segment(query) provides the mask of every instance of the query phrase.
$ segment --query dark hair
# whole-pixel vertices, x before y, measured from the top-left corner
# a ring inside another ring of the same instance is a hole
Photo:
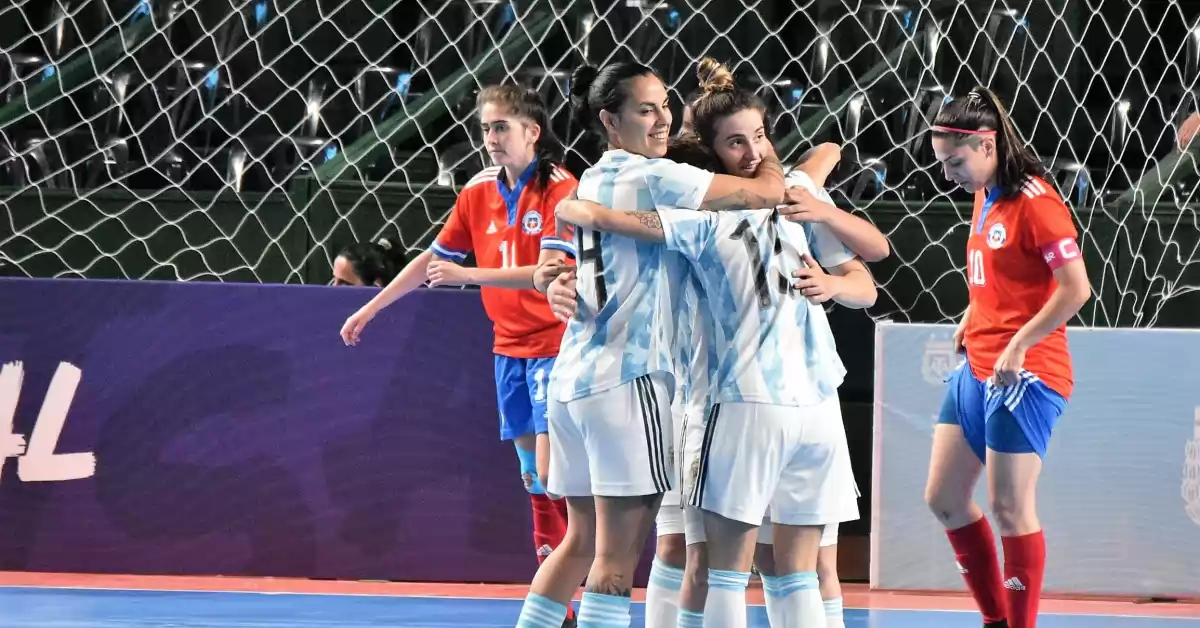
[[[964,96],[955,98],[944,104],[933,120],[931,132],[934,138],[951,138],[961,142],[977,131],[995,131],[997,158],[996,182],[1002,198],[1011,198],[1018,194],[1028,178],[1032,176],[1044,176],[1045,169],[1035,152],[1022,141],[1007,111],[996,95],[986,87],[978,86]],[[952,129],[964,131],[960,134]]]
[[[510,84],[487,87],[480,92],[477,98],[477,109],[486,104],[493,104],[506,108],[511,114],[529,119],[540,127],[540,134],[535,146],[535,157],[538,163],[534,177],[535,187],[543,190],[547,187],[556,166],[561,166],[564,154],[564,147],[553,131],[549,114],[546,105],[539,92],[523,86]]]
[[[345,247],[338,253],[338,257],[344,257],[351,265],[355,273],[365,286],[377,284],[387,286],[407,263],[404,247],[398,239],[386,237],[374,242],[361,241]]]
[[[716,141],[716,126],[724,118],[748,109],[756,110],[765,116],[767,109],[762,100],[754,92],[735,86],[732,71],[714,59],[706,57],[699,62],[696,73],[700,83],[700,96],[691,102],[693,113],[693,127],[703,144],[712,147]]]
[[[697,136],[691,134],[673,138],[669,142],[665,157],[676,162],[719,173],[724,173],[724,168],[708,146],[702,143]]]
[[[599,121],[600,110],[616,113],[629,96],[628,82],[632,79],[645,76],[659,77],[651,67],[638,63],[621,61],[608,64],[599,69],[586,64],[579,67],[573,72],[570,81],[570,99],[575,121],[605,137],[605,132]]]

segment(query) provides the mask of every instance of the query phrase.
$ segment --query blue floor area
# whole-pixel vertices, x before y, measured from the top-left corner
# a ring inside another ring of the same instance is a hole
[[[241,593],[16,588],[0,588],[0,626],[7,628],[264,628],[512,628],[519,613],[520,600]],[[978,614],[932,611],[847,610],[846,621],[847,628],[972,628],[979,625]],[[1039,628],[1155,628],[1200,626],[1200,620],[1098,616],[1045,615],[1039,619]],[[766,628],[768,624],[762,608],[752,608],[751,628]],[[643,626],[641,605],[635,605],[634,628]]]

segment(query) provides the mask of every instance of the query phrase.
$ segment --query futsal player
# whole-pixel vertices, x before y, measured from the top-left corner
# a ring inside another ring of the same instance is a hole
[[[480,285],[484,306],[495,327],[495,373],[502,440],[512,440],[517,453],[522,481],[530,496],[533,513],[535,547],[540,564],[562,540],[567,528],[565,503],[551,500],[543,486],[549,457],[547,407],[549,379],[565,327],[552,316],[544,298],[533,289],[533,273],[539,261],[562,263],[567,254],[574,255],[574,245],[559,238],[552,211],[557,202],[572,193],[578,181],[561,165],[562,146],[552,132],[545,105],[536,91],[508,84],[483,89],[477,99],[485,145],[494,164],[471,178],[461,192],[447,221],[431,248],[414,259],[387,287],[346,320],[340,335],[348,345],[357,344],[366,325],[383,309],[426,282],[431,286]],[[476,255],[477,269],[460,265],[471,251]],[[573,622],[573,611],[564,609],[565,622]]]
[[[708,58],[701,60],[697,71],[701,89],[688,102],[690,129],[714,157],[718,170],[743,176],[754,169],[757,162],[769,148],[764,105],[755,93],[735,87],[731,71],[717,61]],[[823,144],[809,151],[788,175],[790,220],[822,226],[816,230],[828,232],[864,261],[877,261],[889,255],[887,238],[867,221],[838,209],[821,187],[840,158],[840,150],[835,144]],[[844,627],[840,583],[836,567],[838,524],[827,525],[822,534],[817,568],[828,628]],[[703,609],[706,593],[704,582],[704,537],[698,514],[688,511],[687,541],[689,562],[681,596],[682,607],[698,612]],[[770,521],[768,517],[760,528],[755,564],[763,578],[769,616],[773,614],[775,597],[770,595],[774,588],[775,576]],[[689,460],[698,446],[699,435],[693,433],[684,447]],[[703,420],[687,422],[691,432],[703,432]],[[648,617],[652,612],[649,587],[647,594]]]
[[[567,497],[570,524],[562,547],[538,570],[517,626],[536,628],[554,626],[585,573],[588,580],[579,613],[581,627],[628,626],[632,578],[663,494],[672,487],[674,462],[670,453],[675,288],[688,268],[682,259],[658,247],[592,231],[576,230],[578,312],[568,326],[553,374],[549,420],[551,432],[550,493]],[[570,84],[576,119],[604,137],[608,150],[581,178],[577,197],[641,209],[668,206],[714,209],[749,204],[775,205],[783,200],[783,172],[776,159],[766,160],[754,179],[723,176],[663,159],[672,120],[665,86],[652,69],[638,64],[617,62],[598,70],[587,65],[576,70]]]
[[[821,303],[833,298],[850,307],[868,307],[876,297],[874,282],[860,261],[825,229],[813,228],[815,250],[833,274],[825,275],[809,247],[809,236],[803,226],[785,219],[774,209],[715,212],[660,209],[656,212],[615,212],[594,203],[575,201],[559,204],[558,218],[578,226],[661,243],[690,259],[708,297],[713,345],[713,405],[706,423],[698,475],[688,502],[703,510],[707,546],[709,593],[704,613],[680,611],[679,626],[746,626],[746,590],[758,526],[770,507],[776,537],[775,556],[779,577],[779,625],[819,628],[825,625],[824,607],[817,588],[816,559],[823,525],[857,518],[858,512],[836,392],[845,372],[837,353]],[[802,288],[784,278],[803,273]]]
[[[983,615],[985,627],[1031,628],[1035,627],[1046,559],[1046,542],[1035,510],[1035,491],[1049,439],[1073,389],[1073,375],[1065,325],[1090,297],[1091,290],[1070,212],[1052,185],[1044,179],[1040,160],[1021,140],[1003,106],[990,90],[980,87],[945,104],[931,125],[932,147],[948,179],[976,196],[967,248],[968,307],[954,335],[955,346],[968,358],[948,379],[948,389],[935,432],[926,495],[927,503],[947,532],[959,569]],[[992,512],[999,526],[1004,553],[1004,570],[1001,574],[993,533],[987,518],[971,498],[985,464]]]
[[[333,275],[332,286],[370,286],[383,287],[390,283],[406,264],[407,260],[402,243],[396,238],[386,237],[375,241],[361,241],[344,247],[337,255],[332,266]]]

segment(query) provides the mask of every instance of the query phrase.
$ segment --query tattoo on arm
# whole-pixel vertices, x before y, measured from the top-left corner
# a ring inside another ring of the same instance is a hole
[[[637,220],[645,227],[659,231],[663,231],[661,220],[657,212],[635,212],[634,215]]]
[[[740,191],[721,197],[712,200],[705,203],[707,209],[714,211],[733,209],[739,210],[746,209],[760,209],[772,205],[770,201],[762,196],[745,190]]]

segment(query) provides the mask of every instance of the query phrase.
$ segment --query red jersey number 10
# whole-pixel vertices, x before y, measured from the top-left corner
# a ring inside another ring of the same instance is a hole
[[[984,260],[982,250],[970,249],[968,251],[967,276],[969,284],[976,286],[986,286],[986,280],[984,270]]]

